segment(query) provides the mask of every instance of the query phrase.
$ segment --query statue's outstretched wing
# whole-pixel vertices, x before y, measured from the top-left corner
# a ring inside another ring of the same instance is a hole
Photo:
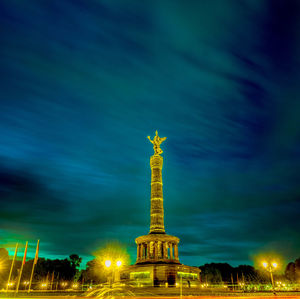
[[[150,136],[147,136],[147,137],[152,144],[153,144],[153,140],[150,139]]]
[[[162,137],[164,138],[160,138],[160,143],[161,143],[165,140],[166,140],[167,137]]]

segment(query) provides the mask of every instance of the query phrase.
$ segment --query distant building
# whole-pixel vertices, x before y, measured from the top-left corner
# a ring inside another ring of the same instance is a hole
[[[167,286],[171,287],[182,284],[185,286],[199,286],[200,282],[200,269],[196,267],[187,266],[180,263],[179,260],[178,250],[179,238],[165,234],[164,220],[162,170],[163,164],[162,150],[160,148],[160,144],[167,138],[160,138],[156,130],[156,135],[153,140],[149,139],[153,145],[154,155],[150,157],[151,177],[151,213],[150,230],[149,234],[136,238],[137,250],[137,259],[135,264],[122,269],[120,273],[120,280],[136,286]]]

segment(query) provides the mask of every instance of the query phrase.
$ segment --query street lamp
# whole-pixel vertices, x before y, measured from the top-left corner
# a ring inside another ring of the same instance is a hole
[[[278,265],[278,263],[274,261],[270,263],[271,262],[264,261],[263,260],[262,265],[270,274],[271,281],[272,285],[273,291],[275,294],[274,283],[273,276],[273,272],[277,269]]]
[[[61,285],[63,289],[65,289],[67,285],[67,282],[62,282]]]
[[[7,282],[7,286],[8,288],[13,286],[15,284],[13,282],[9,282],[8,284]]]
[[[23,284],[25,287],[25,291],[28,285],[29,285],[29,281],[24,281]]]
[[[109,279],[110,281],[110,287],[113,284],[115,276],[115,270],[117,270],[122,266],[122,262],[121,260],[117,260],[114,264],[111,260],[105,260],[105,264],[106,268],[111,269],[111,278]]]

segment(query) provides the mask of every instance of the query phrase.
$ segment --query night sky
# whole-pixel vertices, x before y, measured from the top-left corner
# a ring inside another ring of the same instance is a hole
[[[167,139],[162,145],[164,160],[163,177],[166,232],[181,239],[179,250],[180,261],[191,266],[214,262],[228,262],[234,265],[245,263],[251,264],[256,254],[272,251],[279,253],[288,262],[300,256],[300,83],[300,2],[290,0],[208,1],[102,1],[98,0],[80,1],[22,1],[2,0],[0,7],[0,247],[7,247],[12,252],[15,242],[30,241],[29,255],[34,256],[36,240],[40,239],[40,256],[61,258],[76,253],[88,260],[97,249],[108,242],[117,240],[127,245],[133,263],[136,257],[135,237],[149,233],[150,211],[150,172],[149,159],[153,152],[152,145],[146,137],[153,137],[156,130]]]

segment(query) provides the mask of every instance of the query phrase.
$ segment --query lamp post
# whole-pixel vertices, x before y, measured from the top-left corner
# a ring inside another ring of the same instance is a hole
[[[275,292],[273,276],[273,272],[277,269],[278,265],[277,262],[274,261],[270,263],[271,262],[264,261],[263,260],[262,265],[270,274],[271,281],[272,285],[272,288],[275,295]]]
[[[118,269],[122,266],[122,262],[121,260],[117,260],[114,264],[111,260],[106,260],[105,263],[105,265],[107,269],[111,269],[111,278],[109,279],[110,283],[109,284],[111,288],[112,286],[112,285],[114,282],[115,274],[115,270],[120,270]]]
[[[180,298],[182,299],[182,289],[183,285],[182,278],[183,275],[181,273],[180,280]]]
[[[28,285],[29,285],[29,281],[24,281],[23,284],[25,287],[25,291]]]

